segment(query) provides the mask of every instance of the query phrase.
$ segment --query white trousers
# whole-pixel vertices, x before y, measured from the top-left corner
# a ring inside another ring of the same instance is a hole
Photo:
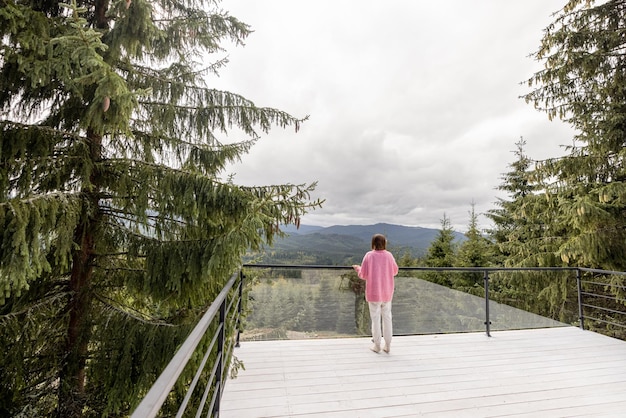
[[[383,337],[387,347],[389,348],[391,343],[393,332],[391,306],[391,301],[387,302],[368,302],[371,320],[371,326],[373,341],[376,346],[380,348],[381,340],[381,319],[382,321],[382,337]]]

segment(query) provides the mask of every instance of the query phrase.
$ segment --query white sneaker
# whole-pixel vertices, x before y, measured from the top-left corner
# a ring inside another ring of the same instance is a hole
[[[390,348],[389,346],[385,346],[383,349],[384,352],[388,354],[390,353]]]
[[[380,353],[381,349],[379,345],[378,345],[375,344],[370,347],[370,350],[376,353]]]

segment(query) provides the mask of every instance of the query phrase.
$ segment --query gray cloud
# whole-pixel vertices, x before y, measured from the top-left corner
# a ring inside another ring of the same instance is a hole
[[[551,14],[563,6],[564,0],[503,1],[499,0],[450,0],[446,2],[403,0],[386,1],[336,0],[265,0],[261,2],[225,0],[222,7],[254,28],[245,48],[229,48],[229,64],[213,85],[244,95],[260,106],[277,107],[299,117],[311,115],[299,133],[277,129],[264,136],[232,171],[238,184],[308,183],[319,180],[316,196],[327,200],[323,208],[306,215],[302,223],[321,225],[387,223],[439,227],[444,212],[458,231],[466,230],[472,201],[479,213],[492,209],[498,197],[504,197],[496,189],[513,158],[514,143],[522,136],[528,141],[527,154],[538,159],[562,155],[561,145],[571,142],[572,131],[561,122],[552,122],[518,97],[528,91],[522,83],[541,67],[527,56],[538,48],[543,29],[552,21]],[[487,218],[480,218],[481,226],[488,227]]]

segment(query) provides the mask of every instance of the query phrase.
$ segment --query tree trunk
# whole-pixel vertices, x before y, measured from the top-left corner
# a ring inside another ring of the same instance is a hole
[[[71,296],[68,305],[69,319],[65,346],[63,350],[63,362],[60,375],[58,417],[81,417],[84,408],[85,394],[85,369],[88,343],[90,334],[89,311],[91,300],[89,288],[92,269],[92,262],[93,238],[89,221],[75,231],[75,241],[80,243],[80,250],[73,255],[73,263],[69,287]]]
[[[85,406],[86,363],[91,332],[90,312],[92,300],[92,294],[90,289],[97,230],[100,218],[98,193],[100,189],[97,163],[102,159],[102,136],[89,129],[87,133],[90,149],[90,163],[93,168],[88,184],[83,189],[85,198],[82,210],[82,221],[74,232],[74,242],[79,245],[79,249],[74,252],[69,286],[70,298],[68,305],[69,320],[59,379],[58,407],[57,412],[59,418],[82,417]],[[94,4],[94,25],[100,29],[108,29],[106,14],[108,8],[109,0],[96,0]]]
[[[65,344],[62,354],[62,362],[59,379],[58,409],[57,413],[59,418],[82,417],[85,406],[85,399],[86,363],[91,332],[91,325],[90,312],[92,300],[91,283],[96,235],[100,220],[98,190],[99,177],[95,166],[87,186],[83,188],[85,199],[82,211],[82,220],[74,233],[74,242],[80,246],[73,254],[72,265],[69,287],[70,297],[67,307],[69,318]],[[87,136],[89,140],[91,152],[91,161],[94,165],[101,159],[102,147],[102,137],[88,130]]]

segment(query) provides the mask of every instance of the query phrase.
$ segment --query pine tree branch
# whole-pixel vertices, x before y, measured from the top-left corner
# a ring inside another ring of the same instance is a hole
[[[176,327],[178,326],[156,318],[152,317],[133,308],[123,304],[116,300],[97,293],[93,296],[106,307],[124,316],[148,325],[171,327]]]
[[[108,214],[117,219],[123,220],[135,223],[144,226],[149,227],[153,227],[152,225],[142,222],[136,217],[132,217],[133,213],[122,210],[116,210],[109,206],[108,206],[103,209],[103,213]],[[146,219],[157,221],[164,221],[182,226],[188,225],[188,223],[179,219],[164,217],[157,215],[146,215]],[[110,223],[121,228],[126,228],[118,224]]]
[[[55,199],[58,200],[66,198],[77,197],[83,193],[79,191],[57,191],[55,192],[49,192],[44,194],[36,195],[29,197],[20,198],[16,198],[20,203],[28,205],[32,205],[45,200]],[[10,201],[6,202],[0,202],[0,207],[4,207],[11,206],[13,202]]]
[[[38,302],[23,309],[19,311],[13,311],[8,313],[4,315],[0,315],[0,322],[13,319],[25,315],[31,315],[35,311],[40,308],[50,305],[59,300],[64,299],[69,296],[71,292],[58,292],[46,296],[38,300]]]
[[[117,67],[130,74],[142,75],[150,79],[166,85],[170,85],[187,89],[198,89],[198,86],[194,84],[184,83],[178,80],[185,79],[194,79],[203,75],[209,72],[216,74],[218,69],[228,64],[228,58],[222,58],[212,64],[208,67],[196,70],[189,66],[187,71],[176,73],[177,77],[172,77],[173,70],[183,68],[179,63],[172,64],[168,67],[159,69],[155,69],[134,63],[119,62]]]
[[[104,271],[109,272],[127,272],[138,273],[145,272],[145,269],[141,268],[116,267],[108,267],[94,262],[94,267],[97,267]],[[97,254],[98,256],[103,257],[114,256],[125,255],[129,254],[126,252],[122,252],[115,254],[107,254],[103,255],[101,254]],[[133,255],[134,257],[139,258],[145,258],[145,256],[137,255]]]
[[[203,142],[199,140],[194,142],[186,140],[183,138],[168,136],[160,133],[152,135],[150,133],[143,131],[136,130],[132,132],[136,136],[141,136],[148,137],[154,140],[163,141],[168,144],[176,144],[188,147],[192,149],[199,149],[216,152],[219,152],[229,148],[240,151],[242,153],[250,149],[260,138],[260,136],[256,136],[242,141],[224,144],[220,143],[216,144]]]

